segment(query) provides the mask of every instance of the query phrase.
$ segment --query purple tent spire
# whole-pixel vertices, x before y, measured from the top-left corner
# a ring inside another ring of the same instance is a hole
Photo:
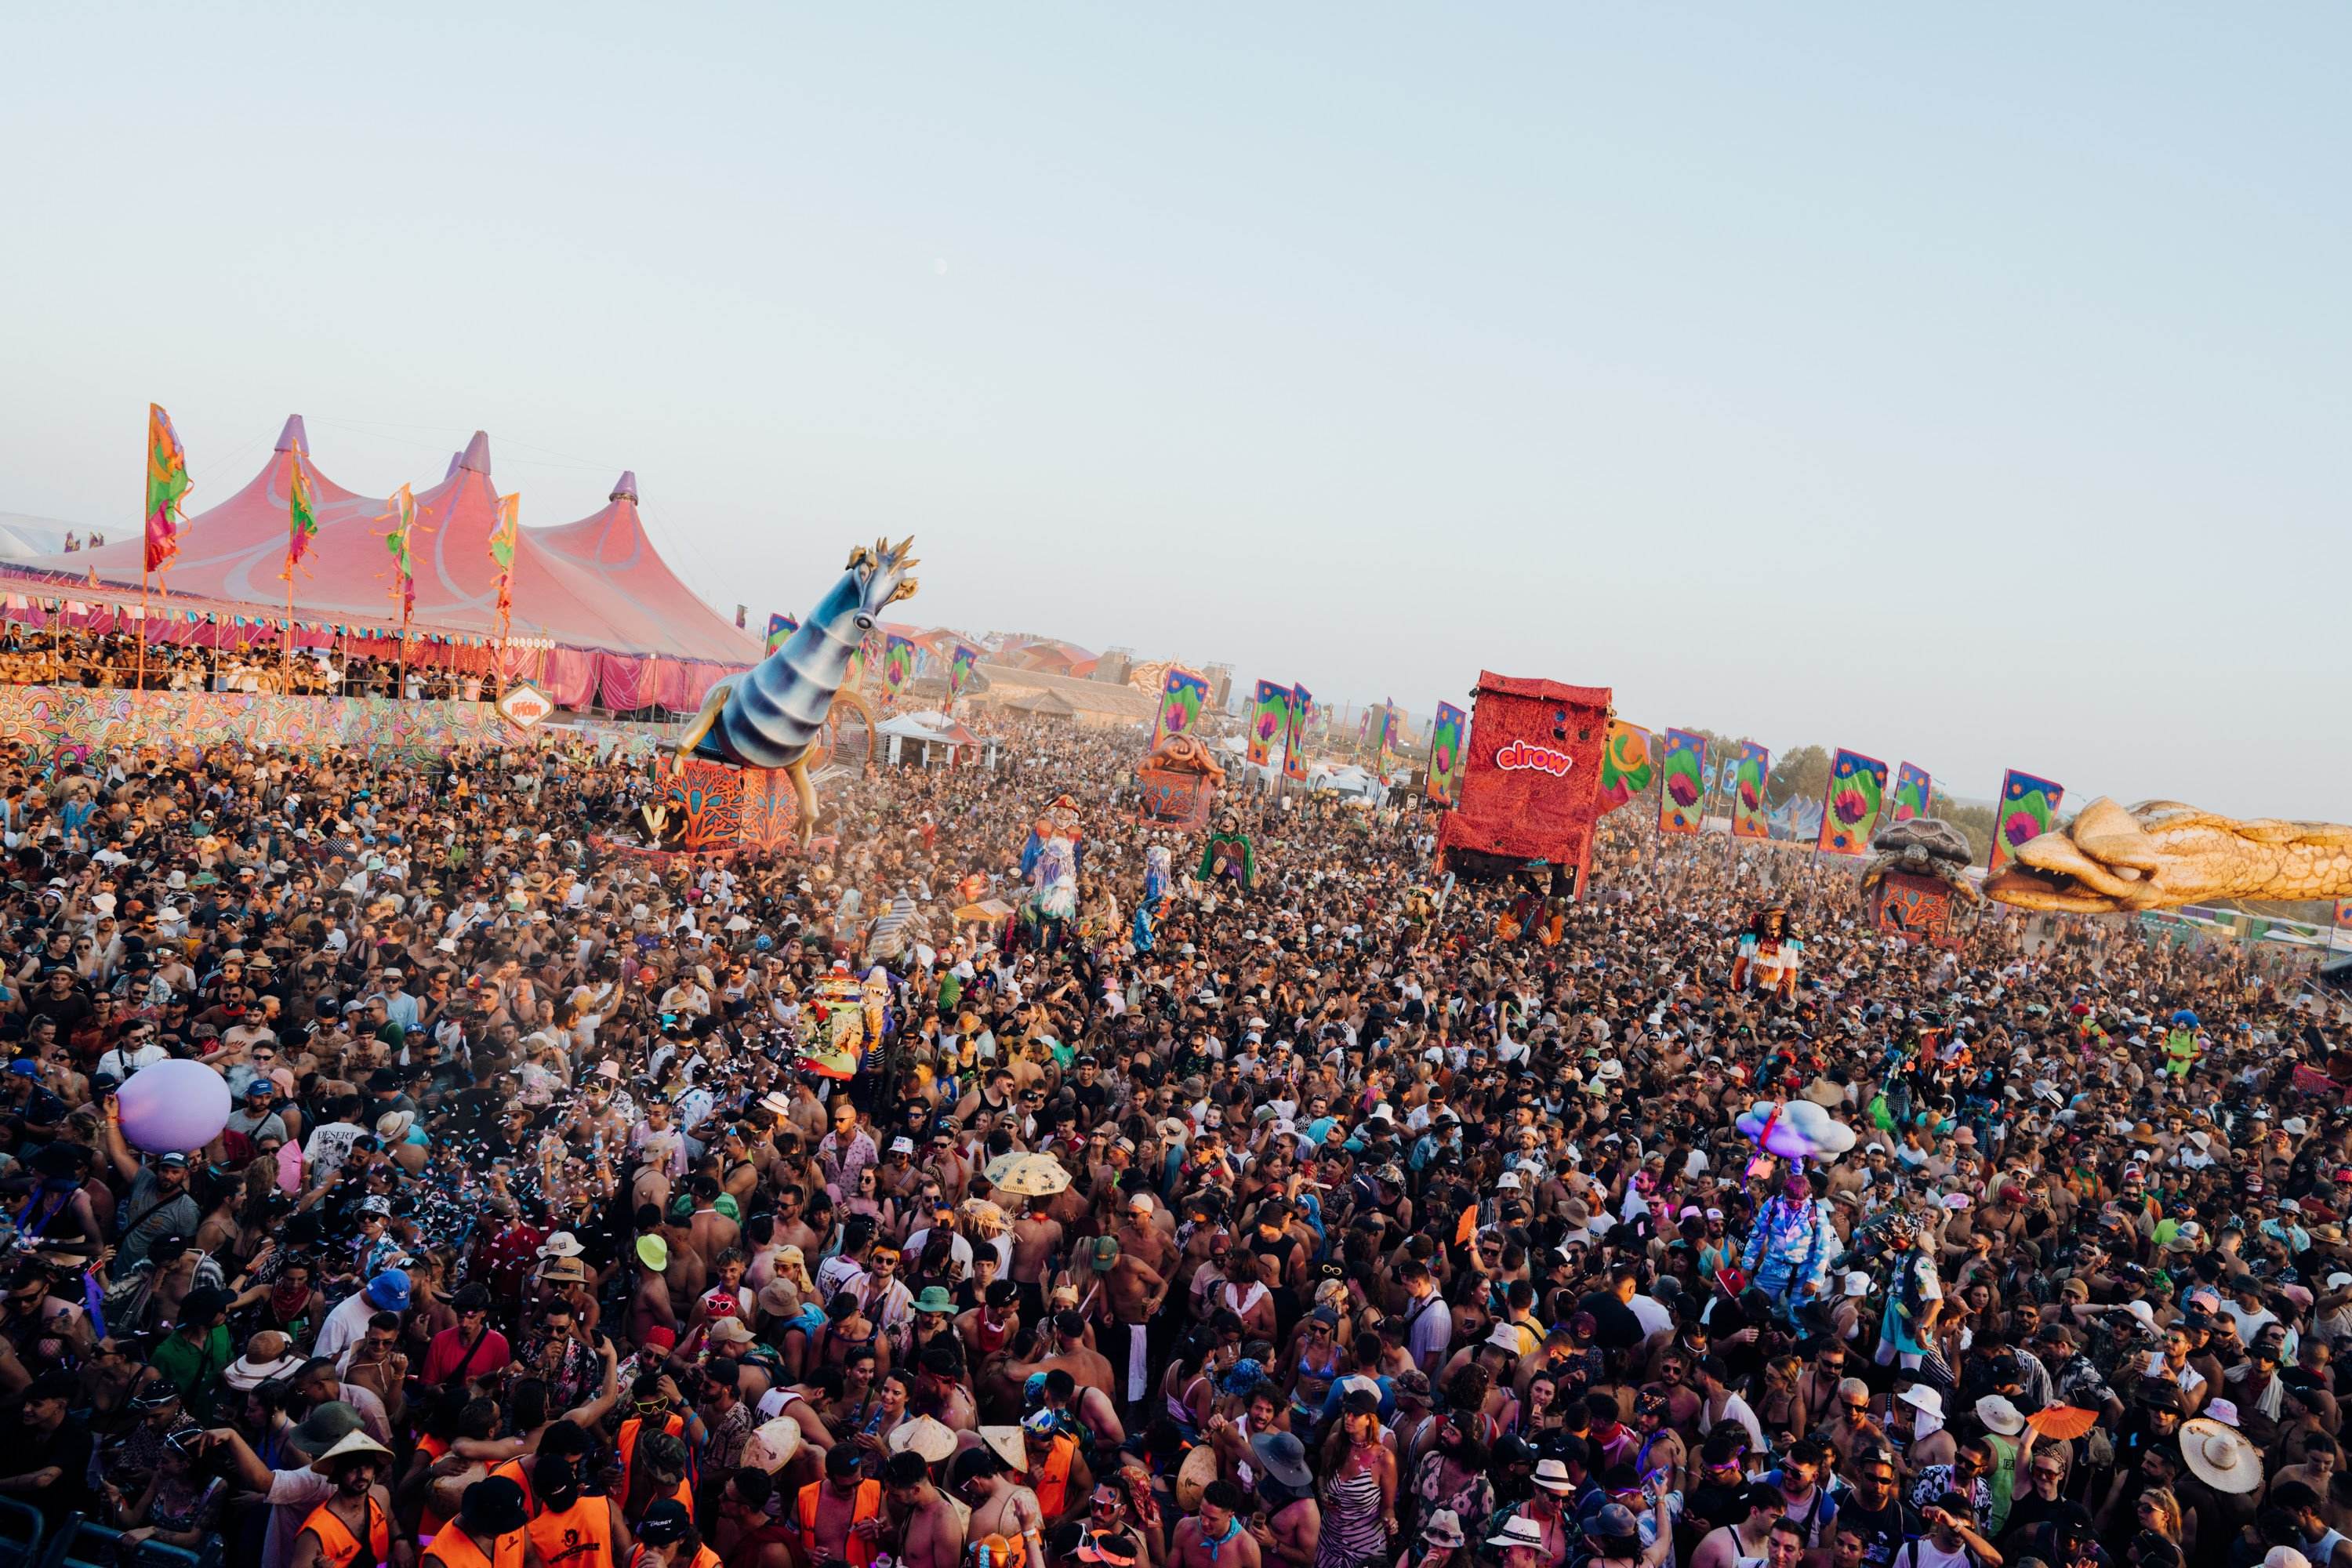
[[[482,474],[488,478],[492,471],[487,433],[478,430],[473,436],[457,463],[457,467]]]
[[[308,456],[307,433],[302,416],[297,414],[289,416],[275,447],[276,451],[293,451]]]
[[[640,499],[635,477],[633,470],[626,470],[622,473],[608,499],[615,501],[625,499],[635,504]]]

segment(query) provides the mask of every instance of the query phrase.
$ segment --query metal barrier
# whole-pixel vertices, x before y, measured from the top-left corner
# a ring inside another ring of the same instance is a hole
[[[0,1497],[0,1568],[27,1568],[38,1560],[45,1533],[45,1521],[37,1510],[12,1498]]]
[[[200,1552],[149,1539],[126,1557],[118,1545],[124,1532],[76,1513],[68,1517],[38,1561],[41,1568],[121,1568],[127,1563],[138,1568],[220,1568],[224,1549],[220,1534],[215,1533]]]

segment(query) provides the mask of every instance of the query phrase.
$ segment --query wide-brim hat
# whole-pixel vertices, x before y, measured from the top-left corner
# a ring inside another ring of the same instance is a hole
[[[2219,1492],[2240,1495],[2252,1492],[2262,1483],[2263,1468],[2260,1453],[2243,1434],[2220,1422],[2201,1417],[2184,1422],[2179,1443],[2182,1457],[2195,1477]]]
[[[341,1401],[327,1401],[314,1406],[297,1426],[294,1435],[294,1443],[304,1453],[323,1453],[362,1425],[362,1418],[355,1406]]]
[[[354,1429],[342,1436],[312,1460],[312,1468],[322,1469],[338,1459],[353,1455],[363,1455],[391,1458],[392,1451],[377,1442],[362,1430]]]
[[[1028,1458],[1021,1427],[1017,1426],[991,1425],[979,1426],[978,1434],[991,1451],[1014,1473],[1026,1473]]]
[[[1295,1490],[1311,1487],[1314,1482],[1314,1474],[1300,1439],[1288,1432],[1272,1431],[1255,1434],[1251,1439],[1252,1449],[1257,1461],[1270,1478],[1282,1486]]]
[[[933,1417],[919,1415],[902,1422],[888,1434],[887,1445],[893,1454],[913,1451],[927,1463],[936,1463],[948,1458],[956,1450],[956,1440],[953,1431]]]
[[[287,1375],[304,1363],[305,1358],[290,1352],[268,1363],[256,1363],[249,1354],[242,1355],[223,1371],[223,1379],[232,1389],[247,1393],[260,1384]]]
[[[1978,1418],[1990,1431],[2005,1436],[2014,1436],[2024,1429],[2026,1423],[2022,1414],[2012,1402],[2003,1395],[1996,1394],[1983,1396],[1977,1401],[1974,1407]]]
[[[1942,1400],[1938,1391],[1923,1384],[1914,1384],[1896,1394],[1896,1398],[1928,1415],[1941,1417],[1944,1412]]]
[[[740,1461],[743,1465],[759,1468],[772,1475],[783,1468],[801,1450],[803,1436],[797,1423],[787,1415],[763,1421],[746,1442]]]
[[[1499,1527],[1497,1535],[1487,1539],[1486,1545],[1498,1548],[1525,1547],[1543,1552],[1546,1545],[1541,1527],[1537,1521],[1522,1515],[1513,1515]]]
[[[1218,1478],[1219,1470],[1216,1454],[1212,1447],[1202,1444],[1188,1452],[1177,1473],[1175,1494],[1180,1509],[1187,1514],[1198,1512],[1206,1486]]]

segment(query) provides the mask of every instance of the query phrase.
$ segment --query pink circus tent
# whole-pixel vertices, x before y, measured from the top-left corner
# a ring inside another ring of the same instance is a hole
[[[572,707],[696,709],[711,682],[756,660],[760,645],[705,604],[676,576],[642,531],[634,474],[623,474],[604,509],[568,525],[520,529],[511,574],[509,674],[534,676],[558,702]],[[389,502],[339,487],[311,459],[299,416],[289,417],[268,463],[242,490],[182,523],[178,552],[152,596],[150,639],[211,641],[287,622],[288,487],[298,453],[312,492],[319,529],[294,575],[292,616],[301,645],[341,643],[372,654],[396,646],[400,619],[392,558],[385,546]],[[420,533],[411,545],[416,577],[410,658],[487,668],[495,637],[498,568],[488,551],[497,502],[487,436],[478,431],[438,484],[415,493]],[[110,625],[140,602],[143,540],[132,530],[98,549],[0,563],[0,574],[15,591],[70,597],[89,619]]]

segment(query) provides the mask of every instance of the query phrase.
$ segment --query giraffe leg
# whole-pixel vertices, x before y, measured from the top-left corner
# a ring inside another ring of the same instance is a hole
[[[672,761],[672,773],[681,772],[685,763],[712,728],[731,690],[731,681],[714,682],[707,694],[699,712],[682,733]]]
[[[814,785],[808,775],[806,760],[805,756],[791,763],[785,770],[793,784],[800,814],[799,837],[803,849],[813,841],[817,810],[817,799]]]

